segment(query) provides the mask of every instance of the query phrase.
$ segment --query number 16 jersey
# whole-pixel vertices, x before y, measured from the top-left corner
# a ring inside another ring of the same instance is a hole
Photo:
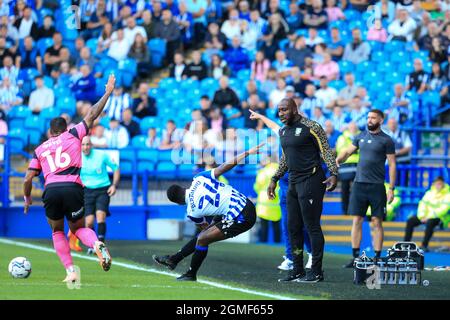
[[[247,197],[229,185],[227,185],[217,180],[214,175],[214,170],[209,171],[205,171],[194,176],[191,186],[186,192],[187,216],[196,223],[201,223],[205,221],[204,217],[221,215],[227,220],[234,220],[239,216],[245,206],[247,201]]]
[[[74,183],[83,185],[80,178],[80,173],[82,164],[81,149],[81,141],[87,134],[89,130],[86,123],[82,121],[71,129],[55,137],[50,138],[35,149],[34,155],[29,165],[28,170],[33,170],[39,172],[43,172],[46,188],[49,184],[58,183]]]

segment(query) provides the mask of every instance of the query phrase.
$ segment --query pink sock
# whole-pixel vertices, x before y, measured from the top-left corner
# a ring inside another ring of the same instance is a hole
[[[92,229],[88,228],[80,228],[75,232],[75,236],[82,241],[83,244],[90,248],[93,248],[96,241],[98,241],[97,235],[96,234]]]
[[[56,251],[56,252],[65,268],[67,269],[73,266],[73,261],[70,252],[70,248],[69,243],[67,239],[62,231],[57,231],[52,234],[52,235],[54,247]]]

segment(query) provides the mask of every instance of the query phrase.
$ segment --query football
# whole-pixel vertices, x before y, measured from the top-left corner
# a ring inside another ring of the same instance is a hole
[[[9,262],[8,270],[9,272],[13,278],[28,278],[30,275],[32,270],[31,265],[31,263],[27,258],[23,257],[17,257],[13,259],[12,259],[10,263]]]

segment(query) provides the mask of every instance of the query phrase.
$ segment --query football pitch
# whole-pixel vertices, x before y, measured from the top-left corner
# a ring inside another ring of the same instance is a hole
[[[106,299],[210,300],[329,299],[393,299],[397,300],[412,299],[450,299],[450,273],[427,271],[422,272],[422,278],[429,281],[429,286],[382,286],[378,290],[352,284],[353,270],[340,267],[348,261],[348,256],[326,253],[324,262],[325,282],[315,284],[283,283],[276,282],[278,278],[284,276],[284,272],[277,270],[276,266],[280,263],[283,249],[277,246],[249,244],[220,243],[211,245],[208,256],[199,273],[198,282],[177,282],[175,276],[187,270],[190,259],[183,261],[173,273],[153,263],[151,254],[167,254],[176,252],[184,242],[178,241],[112,241],[108,243],[113,259],[113,266],[109,272],[103,272],[95,258],[82,253],[74,255],[74,263],[81,268],[81,289],[70,289],[61,281],[65,276],[65,272],[51,246],[51,241],[10,240],[0,239],[0,300],[11,299],[46,299],[69,300],[85,299],[89,300]],[[7,273],[7,266],[10,260],[18,256],[26,256],[32,262],[32,275],[27,279],[14,279]]]

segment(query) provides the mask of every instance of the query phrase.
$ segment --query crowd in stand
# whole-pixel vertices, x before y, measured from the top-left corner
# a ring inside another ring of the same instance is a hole
[[[327,130],[332,147],[353,121],[360,130],[365,128],[365,116],[372,106],[384,109],[389,119],[394,119],[396,123],[403,124],[415,116],[409,93],[439,92],[442,104],[449,103],[448,85],[450,77],[450,1],[420,0],[375,1],[361,0],[313,0],[285,2],[278,0],[241,0],[229,1],[207,0],[123,0],[83,0],[71,2],[80,7],[81,28],[73,46],[67,46],[61,34],[55,28],[53,15],[39,16],[40,10],[47,4],[58,6],[57,1],[4,1],[0,2],[0,136],[9,132],[6,121],[9,111],[21,105],[27,105],[36,116],[44,109],[55,106],[55,88],[68,88],[76,101],[76,115],[64,114],[71,123],[80,121],[97,98],[97,80],[103,76],[98,66],[105,56],[119,62],[131,58],[137,62],[138,76],[132,87],[117,86],[107,104],[104,118],[93,130],[93,144],[98,147],[121,148],[128,146],[134,137],[145,134],[147,147],[167,149],[183,145],[187,148],[217,147],[225,135],[227,140],[236,140],[235,128],[263,129],[262,123],[249,120],[249,108],[275,118],[277,102],[286,97],[294,98],[304,115],[318,122]],[[166,119],[142,132],[139,120],[157,116],[162,106],[149,93],[148,76],[153,72],[147,42],[155,37],[166,40],[165,64],[175,81],[216,79],[220,87],[211,95],[202,95],[192,113],[192,118],[187,124],[177,121],[177,109],[173,113],[173,120]],[[340,62],[345,61],[357,65],[370,61],[374,43],[402,42],[411,52],[420,50],[429,53],[425,60],[432,63],[431,70],[426,70],[423,58],[413,60],[414,70],[391,88],[392,100],[385,106],[372,105],[375,100],[354,73],[340,70]],[[22,70],[37,69],[31,88],[26,89],[20,75]],[[249,79],[231,87],[229,79],[237,77],[242,70],[249,70]],[[51,37],[53,44],[42,52],[36,45],[37,41]],[[360,15],[359,25],[349,13],[357,11]],[[341,26],[347,26],[351,31],[344,38]],[[89,39],[97,39],[95,49],[88,45]],[[340,89],[330,84],[342,82]],[[231,129],[226,135],[224,129]]]

